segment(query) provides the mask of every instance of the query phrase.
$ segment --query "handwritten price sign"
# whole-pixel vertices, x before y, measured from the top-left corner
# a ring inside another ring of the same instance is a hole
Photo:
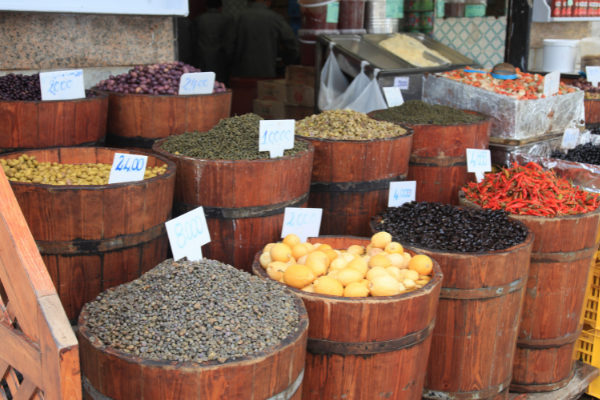
[[[560,79],[561,73],[557,71],[557,72],[548,73],[544,78],[544,87],[543,92],[546,97],[550,97],[551,96],[559,91]]]
[[[579,138],[579,133],[580,133],[579,129],[571,128],[567,129],[566,129],[561,143],[561,147],[568,149],[574,149],[577,145]]]
[[[599,82],[600,82],[600,67],[596,66],[586,66],[586,76],[588,81],[591,82],[593,87],[597,87]]]
[[[85,93],[83,77],[83,70],[71,70],[69,71],[58,71],[41,73],[39,74],[40,78],[41,96],[43,101],[52,100],[65,100],[85,98]]]
[[[201,246],[211,241],[204,212],[203,207],[199,207],[191,211],[165,223],[170,244],[173,254],[175,260],[179,260],[186,256],[189,261],[196,261],[202,259],[202,253]]]
[[[388,203],[388,207],[399,207],[408,202],[415,201],[416,195],[416,181],[407,181],[403,182],[391,182],[390,186]]]
[[[259,151],[270,151],[270,158],[281,157],[284,155],[284,150],[294,148],[295,120],[260,120]]]
[[[115,153],[114,159],[111,170],[108,183],[110,184],[117,183],[130,182],[143,180],[148,158],[147,156],[130,154]]]
[[[295,234],[300,238],[301,242],[306,242],[308,237],[318,237],[322,218],[322,209],[318,208],[292,208],[288,207],[285,209],[284,222],[281,237],[283,238],[289,234]]]
[[[492,169],[491,159],[491,155],[489,150],[472,149],[466,149],[467,153],[467,166],[468,172],[490,172]]]
[[[402,94],[400,90],[400,87],[384,87],[383,89],[386,100],[389,108],[390,107],[394,107],[402,105],[404,102]]]
[[[213,72],[201,72],[199,73],[189,73],[181,75],[181,77],[178,95],[212,94],[214,89],[214,83],[217,75]]]

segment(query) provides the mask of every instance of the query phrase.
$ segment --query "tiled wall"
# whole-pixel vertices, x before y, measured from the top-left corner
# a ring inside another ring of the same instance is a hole
[[[499,63],[503,62],[505,53],[506,30],[507,21],[505,17],[496,18],[494,17],[480,17],[476,18],[435,18],[434,38],[444,44],[456,50],[487,68],[490,68]]]

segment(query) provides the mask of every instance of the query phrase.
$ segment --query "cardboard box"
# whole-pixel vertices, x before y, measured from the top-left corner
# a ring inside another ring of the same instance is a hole
[[[262,100],[266,100],[282,102],[286,102],[287,92],[287,88],[285,80],[264,80],[262,81],[258,81],[257,86],[258,99]]]
[[[286,81],[289,83],[298,84],[313,87],[314,89],[315,83],[315,67],[310,67],[293,65],[286,68]]]
[[[255,99],[253,105],[254,113],[265,119],[273,120],[282,119],[290,119],[299,120],[314,114],[314,108],[310,107],[302,107],[286,105],[286,103],[267,100]]]
[[[287,84],[287,90],[286,103],[289,105],[307,107],[314,107],[314,88],[311,86],[292,84]]]

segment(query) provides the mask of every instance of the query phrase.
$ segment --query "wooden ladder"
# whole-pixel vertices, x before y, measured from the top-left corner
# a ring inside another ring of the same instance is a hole
[[[7,386],[14,400],[82,400],[78,343],[66,315],[47,270],[44,264],[5,174],[0,167],[0,384],[0,400],[8,400],[8,394],[4,388]]]

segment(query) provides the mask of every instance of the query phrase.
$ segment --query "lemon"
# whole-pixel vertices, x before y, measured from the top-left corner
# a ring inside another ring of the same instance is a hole
[[[401,254],[393,253],[386,256],[391,261],[393,266],[400,268],[402,268],[404,264],[405,260],[405,259]]]
[[[301,257],[297,260],[297,264],[305,265],[306,261],[308,256],[306,255]]]
[[[335,251],[327,249],[323,251],[327,256],[330,262],[338,258],[338,254]]]
[[[316,259],[321,261],[328,267],[330,263],[329,257],[323,252],[318,250],[315,251],[308,254],[307,263],[311,260]]]
[[[408,252],[405,252],[401,255],[405,258],[405,262],[403,267],[404,269],[408,269],[409,263],[412,257],[411,256]]]
[[[367,255],[371,257],[375,256],[376,255],[379,253],[383,252],[383,249],[377,248],[372,248],[372,249],[368,251]]]
[[[414,289],[416,285],[415,281],[414,281],[410,279],[404,279],[402,282],[402,283],[405,287],[407,290]]]
[[[428,282],[433,278],[430,276],[425,276],[419,275],[419,280],[424,280]]]
[[[298,236],[294,234],[289,234],[283,239],[283,243],[287,245],[291,248],[293,248],[296,244],[300,244],[301,242]]]
[[[348,263],[347,267],[350,268],[354,269],[361,273],[361,278],[365,277],[368,271],[368,265],[366,261],[363,259],[360,258],[353,260],[349,263]]]
[[[367,247],[366,246],[365,252],[368,253],[374,248],[371,242]]]
[[[366,297],[368,296],[370,292],[368,288],[362,284],[360,283],[355,282],[350,284],[344,289],[344,297]]]
[[[309,254],[310,253],[309,249],[303,244],[299,243],[292,247],[292,256],[297,259]]]
[[[305,243],[301,243],[308,248],[309,252],[312,252],[316,250],[314,246],[313,245],[313,244],[306,242]]]
[[[351,245],[347,250],[347,252],[351,254],[360,255],[364,254],[365,251],[363,247],[358,245]]]
[[[276,243],[270,243],[266,245],[263,250],[263,253],[268,252],[269,252],[272,247],[275,246]]]
[[[331,246],[327,244],[322,244],[317,247],[316,248],[317,251],[321,251],[324,252],[326,250],[333,250]]]
[[[371,281],[371,282],[377,277],[382,275],[389,276],[390,276],[387,272],[383,267],[374,267],[368,271],[366,276],[367,280]]]
[[[316,250],[320,245],[321,247],[321,243],[317,243],[313,244],[313,246],[314,250],[312,251]]]
[[[412,257],[409,263],[408,269],[415,271],[420,275],[429,275],[433,268],[433,262],[428,256],[424,255],[417,255]]]
[[[321,277],[314,282],[314,287],[315,293],[322,294],[338,296],[342,296],[344,292],[344,289],[341,283],[337,280],[327,276],[323,276],[325,277]]]
[[[346,267],[349,263],[347,260],[342,257],[341,257],[332,261],[329,267],[329,271],[338,270],[340,270]]]
[[[289,265],[288,266],[296,264],[296,261],[294,257],[290,257],[289,261],[285,263],[287,264],[285,265]]]
[[[292,252],[291,248],[287,245],[282,243],[276,243],[270,250],[270,254],[273,261],[288,262],[292,256]]]
[[[370,283],[367,279],[364,279],[360,282],[358,282],[367,288],[369,287]]]
[[[371,281],[369,287],[370,293],[374,296],[394,296],[399,294],[405,290],[404,286],[391,276],[387,275],[380,275]]]
[[[387,245],[386,245],[384,250],[390,254],[399,254],[401,255],[404,251],[403,252],[403,247],[400,243],[394,242],[392,242]]]
[[[260,264],[266,271],[266,269],[271,262],[273,262],[273,260],[272,260],[269,252],[266,252],[262,254],[259,259]]]
[[[312,270],[306,266],[298,264],[290,266],[285,270],[283,278],[285,283],[290,286],[300,289],[305,287],[314,281],[316,277]]]
[[[339,280],[344,287],[349,285],[351,283],[360,282],[364,278],[363,274],[359,271],[355,269],[348,266],[348,267],[338,271],[336,279]]]
[[[392,266],[390,266],[385,269],[388,274],[395,278],[398,282],[402,282],[404,280],[404,276],[403,272],[399,268]]]
[[[337,279],[337,275],[339,271],[340,270],[335,270],[328,272],[327,276],[330,277]]]
[[[373,245],[373,247],[383,249],[389,244],[392,242],[392,237],[389,233],[385,232],[380,232],[372,236],[371,241]]]
[[[314,286],[315,285],[311,284],[307,286],[301,289],[301,290],[305,292],[314,293]]]
[[[342,256],[345,259],[349,262],[357,258],[356,257],[356,256],[350,253],[343,253]]]
[[[414,281],[419,280],[419,275],[416,271],[410,270],[406,270],[404,273],[404,279],[409,279]]]
[[[273,262],[268,265],[268,266],[266,270],[268,275],[273,279],[277,281],[279,281],[283,278],[284,274],[284,273],[289,267],[285,263],[279,262]]]
[[[392,261],[385,256],[377,255],[372,257],[369,261],[368,266],[372,268],[377,267],[381,267],[386,268],[390,266],[392,266]]]
[[[311,269],[316,277],[321,276],[326,274],[328,266],[327,265],[322,259],[316,258],[310,258],[310,254],[305,263],[305,266]]]

